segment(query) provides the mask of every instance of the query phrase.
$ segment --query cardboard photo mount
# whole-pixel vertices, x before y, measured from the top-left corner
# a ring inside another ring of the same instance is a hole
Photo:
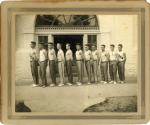
[[[112,124],[121,124],[130,123],[128,124],[146,123],[149,121],[150,115],[150,84],[149,86],[150,80],[150,41],[149,37],[150,33],[150,5],[146,1],[142,0],[137,0],[129,1],[131,0],[109,1],[101,1],[96,0],[92,1],[71,1],[67,0],[61,1],[57,1],[19,1],[18,2],[12,1],[6,1],[2,2],[1,7],[1,79],[1,110],[2,108],[1,119],[2,123],[7,124],[21,125],[24,124],[40,125],[43,124],[53,124],[57,125],[68,124],[72,125],[85,124],[90,124],[88,125],[97,124],[103,124],[107,123]],[[15,16],[19,14],[96,14],[94,15],[101,14],[111,15],[116,14],[138,14],[138,29],[139,33],[138,40],[138,77],[138,109],[141,109],[136,113],[83,113],[71,114],[56,113],[52,114],[48,113],[16,113],[14,109],[15,107],[15,67],[14,69],[15,63],[15,47]]]

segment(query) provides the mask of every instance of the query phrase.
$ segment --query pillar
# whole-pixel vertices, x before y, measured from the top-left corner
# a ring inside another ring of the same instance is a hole
[[[100,50],[101,38],[101,34],[99,34],[101,33],[97,34],[97,50]]]
[[[83,48],[84,50],[84,45],[88,43],[88,36],[89,35],[85,34],[83,36]]]
[[[36,49],[38,52],[38,35],[36,33],[34,36],[34,40],[36,43]]]
[[[52,34],[49,34],[48,37],[48,42],[50,42],[54,43],[54,40]]]

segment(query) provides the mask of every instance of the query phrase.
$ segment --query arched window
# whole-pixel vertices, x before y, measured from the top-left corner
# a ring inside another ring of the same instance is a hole
[[[36,21],[35,23],[35,27],[81,27],[79,26],[84,27],[98,27],[98,21],[96,15],[37,15]]]

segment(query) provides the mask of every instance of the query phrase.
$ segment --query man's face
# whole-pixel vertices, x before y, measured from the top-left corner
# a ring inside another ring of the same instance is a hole
[[[81,49],[80,45],[76,45],[76,49],[79,50]]]
[[[89,47],[87,46],[85,46],[85,50],[88,51],[89,49]]]
[[[32,43],[33,44],[30,44],[31,49],[32,48],[35,48],[36,45]]]
[[[113,51],[114,51],[114,47],[112,46],[110,46],[110,50]]]
[[[67,50],[70,49],[70,45],[66,45],[66,48]]]
[[[57,49],[61,49],[61,45],[59,44],[57,44]]]
[[[120,46],[118,46],[118,50],[121,51],[122,49],[122,47]]]
[[[52,43],[51,45],[50,43],[48,46],[49,49],[52,49],[53,47]]]
[[[103,46],[101,46],[101,50],[104,51],[105,49],[105,47]]]
[[[96,47],[94,46],[92,46],[92,51],[96,50]]]

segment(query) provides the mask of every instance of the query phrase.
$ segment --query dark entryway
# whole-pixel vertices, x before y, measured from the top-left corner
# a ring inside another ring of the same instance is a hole
[[[54,47],[57,53],[57,46],[56,48],[57,43],[61,43],[62,47],[62,51],[63,49],[65,55],[66,51],[66,44],[69,43],[70,43],[72,52],[73,52],[73,57],[74,59],[72,67],[73,72],[73,76],[77,76],[77,70],[75,58],[76,46],[77,43],[80,43],[82,47],[83,43],[83,35],[56,35],[52,36],[54,37]]]
[[[57,50],[56,47],[57,43],[61,43],[62,45],[62,49],[64,52],[65,54],[66,50],[66,44],[69,43],[70,43],[71,47],[71,49],[73,53],[74,58],[75,58],[76,46],[77,43],[80,43],[82,47],[83,41],[83,35],[55,35],[53,36],[54,38],[54,42],[55,50]]]

